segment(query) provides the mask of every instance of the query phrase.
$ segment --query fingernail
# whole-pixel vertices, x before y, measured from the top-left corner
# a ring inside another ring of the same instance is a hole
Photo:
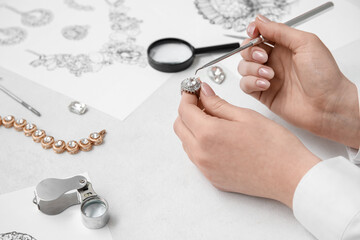
[[[273,71],[267,68],[260,68],[258,71],[259,75],[263,77],[269,78],[269,79],[273,78]]]
[[[264,23],[266,23],[270,22],[270,20],[264,16],[260,14],[257,16],[257,19]]]
[[[256,81],[256,85],[261,88],[263,89],[267,89],[270,85],[270,82],[266,80],[262,80],[260,79]]]
[[[259,51],[254,51],[252,54],[252,58],[257,61],[262,62],[266,62],[268,59],[268,57],[266,53]]]
[[[215,93],[212,89],[208,84],[203,82],[201,85],[201,92],[206,96],[211,97],[209,96],[214,96],[215,94]]]
[[[250,34],[252,36],[254,34],[255,28],[255,24],[254,23],[250,23],[247,28],[247,32],[249,36]]]

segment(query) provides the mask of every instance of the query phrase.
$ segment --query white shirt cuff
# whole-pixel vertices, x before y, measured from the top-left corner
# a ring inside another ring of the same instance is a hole
[[[349,148],[351,147],[346,147],[346,148],[350,161],[354,163],[355,164],[360,164],[360,151],[359,149]]]
[[[360,169],[354,165],[350,163],[343,157],[338,157],[327,160],[321,162],[316,165],[307,172],[298,185],[295,192],[293,202],[293,208],[294,214],[298,221],[317,238],[321,240],[336,240],[345,239],[344,236],[354,234],[355,238],[345,238],[348,239],[360,239],[360,229],[353,230],[359,223],[359,218],[354,224],[354,219],[360,216]]]

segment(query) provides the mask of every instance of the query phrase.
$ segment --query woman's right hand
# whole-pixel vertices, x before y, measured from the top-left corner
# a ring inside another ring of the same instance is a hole
[[[271,110],[289,122],[297,126],[308,130],[316,134],[342,143],[351,147],[358,148],[360,144],[360,124],[359,103],[356,86],[345,77],[338,67],[331,53],[316,35],[291,28],[283,24],[272,22],[260,15],[247,28],[248,35],[253,39],[260,34],[266,39],[273,42],[275,47],[273,48],[263,44],[246,50],[241,53],[243,58],[238,67],[239,72],[243,77],[240,84],[242,90],[256,98],[267,106]]]

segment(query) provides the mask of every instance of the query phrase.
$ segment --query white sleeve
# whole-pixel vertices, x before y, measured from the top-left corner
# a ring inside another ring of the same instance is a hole
[[[294,214],[298,221],[319,240],[360,240],[360,169],[342,157],[336,157],[319,163],[309,170],[301,180],[298,185],[294,194],[293,205]]]
[[[360,149],[356,149],[348,147],[346,147],[350,161],[351,161],[355,164],[360,164]],[[355,86],[356,84],[358,90],[359,106],[360,108],[360,88],[359,83],[355,83]]]

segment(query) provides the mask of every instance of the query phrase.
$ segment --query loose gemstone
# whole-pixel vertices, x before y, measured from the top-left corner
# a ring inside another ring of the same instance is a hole
[[[30,130],[34,128],[33,124],[30,123],[26,125],[25,128],[26,130]]]
[[[46,143],[47,143],[51,142],[52,138],[50,136],[46,136],[43,141]]]
[[[74,148],[76,147],[76,142],[74,141],[70,141],[68,144],[69,147]]]
[[[60,147],[64,144],[63,143],[61,140],[57,140],[59,141],[56,141],[55,145],[54,143],[55,147]]]
[[[221,68],[217,66],[212,66],[214,67],[209,68],[208,72],[208,76],[209,76],[211,80],[218,84],[220,84],[224,81],[226,77],[224,72]]]
[[[79,101],[74,101],[73,103],[72,101],[68,107],[71,112],[81,115],[85,113],[87,109],[87,106],[83,103],[77,102]]]
[[[5,119],[4,117],[5,121],[10,121],[14,118],[10,115],[6,116]]]
[[[100,137],[99,133],[92,133],[91,136],[91,138],[96,139]]]
[[[37,138],[38,137],[42,135],[43,133],[43,131],[41,130],[36,130],[34,134]]]
[[[85,145],[87,145],[89,142],[87,138],[83,138],[85,139],[81,139],[80,142]]]
[[[26,121],[23,119],[17,119],[16,121],[16,125],[17,123],[19,125],[24,123]]]

